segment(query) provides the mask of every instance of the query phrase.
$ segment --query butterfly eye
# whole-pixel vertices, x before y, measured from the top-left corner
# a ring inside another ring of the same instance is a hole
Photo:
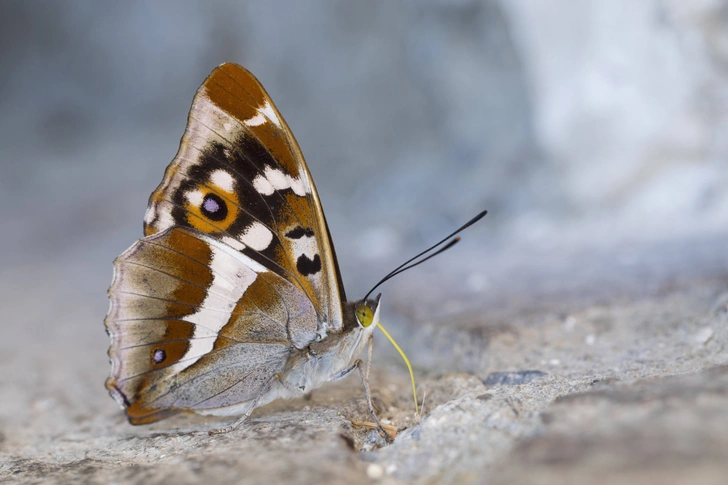
[[[356,307],[355,312],[357,319],[361,326],[366,327],[370,326],[373,322],[373,315],[372,311],[368,306],[364,305],[360,305]]]

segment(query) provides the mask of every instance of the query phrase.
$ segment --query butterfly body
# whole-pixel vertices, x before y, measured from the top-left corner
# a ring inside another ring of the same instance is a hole
[[[353,327],[348,330],[311,343],[304,349],[291,348],[284,366],[274,377],[269,386],[257,399],[254,407],[262,406],[277,399],[286,399],[300,397],[328,382],[336,379],[343,373],[352,368],[352,365],[365,346],[374,328],[373,326],[366,328]],[[235,405],[218,408],[207,408],[195,410],[201,414],[224,416],[241,415],[251,410],[253,399]],[[370,306],[376,302],[369,301]]]
[[[220,415],[249,414],[254,408],[278,398],[297,397],[351,370],[378,321],[379,299],[347,303],[333,246],[313,181],[295,139],[260,83],[246,70],[234,64],[222,64],[207,78],[195,96],[179,151],[150,199],[144,222],[144,237],[117,258],[109,294],[111,305],[105,323],[110,339],[111,373],[105,385],[124,409],[132,425],[150,423],[180,411]],[[369,315],[363,325],[358,312],[365,307]]]

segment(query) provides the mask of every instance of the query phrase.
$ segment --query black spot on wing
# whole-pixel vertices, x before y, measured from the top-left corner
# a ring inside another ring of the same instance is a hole
[[[297,226],[297,227],[289,231],[285,234],[287,238],[294,239],[299,239],[305,236],[312,237],[316,234],[310,229],[301,227],[302,226]]]
[[[213,172],[219,169],[223,170],[232,175],[236,182],[235,186],[239,201],[246,215],[239,218],[238,222],[244,227],[249,225],[255,219],[270,227],[273,221],[273,216],[270,206],[254,188],[252,182],[259,173],[259,168],[245,157],[235,148],[228,149],[219,143],[214,142],[205,147],[197,164],[191,166],[188,170],[189,179],[204,183],[211,183],[210,177]]]
[[[211,220],[216,221],[223,221],[227,217],[228,211],[226,202],[216,194],[212,193],[208,193],[204,198],[200,207],[201,213]]]
[[[211,174],[218,170],[223,170],[232,175],[235,181],[235,191],[240,204],[240,210],[236,219],[223,232],[234,238],[238,238],[253,222],[259,222],[273,231],[276,238],[274,213],[277,209],[271,201],[266,201],[254,187],[252,182],[256,176],[262,173],[263,165],[249,158],[251,149],[257,155],[263,154],[264,149],[255,146],[255,141],[241,135],[233,146],[227,147],[218,142],[211,142],[201,150],[200,158],[192,165],[186,168],[186,176],[171,199],[173,204],[172,217],[177,224],[194,227],[190,218],[196,217],[185,211],[187,191],[197,190],[204,184],[214,185],[211,180]],[[214,224],[225,219],[230,209],[230,202],[214,194],[207,194],[200,208],[201,213]],[[277,272],[282,270],[275,262],[277,254],[276,249],[281,243],[275,242],[262,251],[256,251],[246,247],[243,252],[259,263]],[[247,146],[241,148],[242,143]]]
[[[320,258],[317,253],[312,260],[304,254],[298,257],[296,265],[297,269],[300,274],[304,276],[308,276],[317,273],[321,270],[321,262]]]

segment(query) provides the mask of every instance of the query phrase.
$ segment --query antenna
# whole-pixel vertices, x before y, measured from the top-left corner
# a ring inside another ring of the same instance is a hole
[[[366,301],[370,294],[383,283],[395,276],[422,263],[443,252],[451,248],[460,241],[459,236],[449,241],[448,244],[433,253],[428,255],[419,261],[415,261],[449,240],[451,238],[477,222],[487,214],[487,210],[484,210],[470,220],[465,224],[449,235],[430,247],[406,261],[393,270],[378,282],[366,295],[363,300]]]
[[[460,237],[453,237],[462,231],[477,222],[487,214],[487,211],[482,211],[468,222],[446,237],[434,245],[416,255],[394,269],[377,283],[366,295],[362,301],[366,301],[369,296],[375,289],[388,280],[399,274],[412,268],[434,257],[451,248],[460,241]],[[381,324],[377,321],[377,326],[385,335],[399,353],[406,364],[410,374],[415,407],[415,416],[419,419],[419,410],[417,398],[417,393],[413,369],[405,353],[398,345],[393,338]],[[433,253],[427,254],[440,246],[446,242],[448,243]],[[423,398],[423,408],[424,406],[424,396]]]

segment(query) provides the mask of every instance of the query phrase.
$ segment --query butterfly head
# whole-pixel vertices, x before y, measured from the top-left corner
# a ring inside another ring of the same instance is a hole
[[[355,315],[358,325],[362,328],[376,327],[379,322],[381,293],[380,292],[375,299],[363,300],[355,304]]]
[[[381,293],[373,300],[368,299],[369,295],[382,284],[395,276],[416,266],[449,249],[459,242],[460,238],[454,236],[487,215],[487,211],[483,211],[448,236],[424,251],[411,258],[393,270],[378,282],[367,294],[362,300],[354,304],[355,319],[362,330],[370,333],[376,326],[380,329],[400,354],[407,365],[411,377],[416,416],[419,412],[417,401],[417,394],[413,370],[406,355],[391,336],[381,324],[379,318],[379,313]]]

